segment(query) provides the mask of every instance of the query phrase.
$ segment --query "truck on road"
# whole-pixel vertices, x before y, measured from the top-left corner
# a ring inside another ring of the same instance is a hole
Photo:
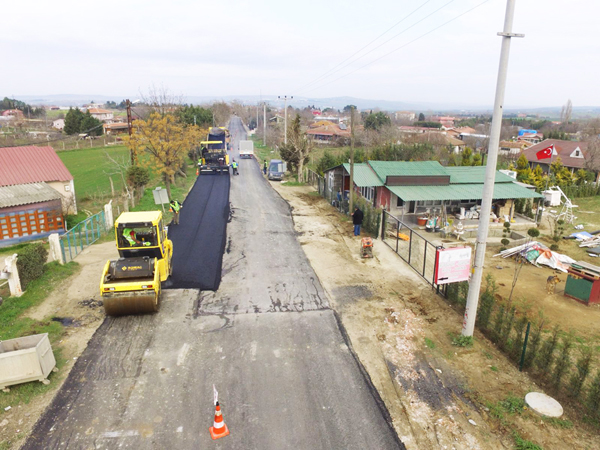
[[[253,141],[249,140],[241,140],[239,143],[239,152],[240,158],[253,158],[254,154],[253,151],[254,147],[253,145]]]

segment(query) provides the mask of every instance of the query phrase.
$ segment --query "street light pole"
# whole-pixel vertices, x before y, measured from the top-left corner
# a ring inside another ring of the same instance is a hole
[[[503,32],[497,34],[502,37],[502,42],[497,82],[495,99],[484,185],[476,246],[473,272],[469,284],[469,288],[463,323],[462,336],[473,336],[483,272],[491,209],[492,204],[501,127],[504,98],[511,38],[516,37],[524,37],[524,35],[512,33],[515,0],[507,0],[506,12]]]
[[[266,102],[263,102],[263,145],[266,146]]]
[[[287,101],[288,99],[287,95],[282,97],[278,96],[279,99],[284,99],[284,105],[285,103],[284,110],[284,129],[285,127],[284,134],[284,145],[287,145]],[[293,99],[293,95],[288,98],[292,99]]]

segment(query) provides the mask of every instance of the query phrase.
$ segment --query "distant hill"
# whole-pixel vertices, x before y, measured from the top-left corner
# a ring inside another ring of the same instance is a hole
[[[287,101],[289,105],[300,108],[308,106],[314,106],[321,109],[328,107],[341,110],[348,105],[355,105],[360,110],[370,110],[399,111],[406,110],[431,114],[492,114],[492,106],[455,103],[455,104],[440,102],[410,102],[391,100],[364,99],[346,96],[338,97],[321,98],[303,97],[299,96]],[[56,95],[27,95],[15,96],[19,99],[33,105],[80,106],[89,102],[103,103],[109,100],[119,102],[127,97],[121,96],[99,95],[58,94]],[[275,96],[241,96],[229,95],[227,96],[188,96],[184,98],[185,103],[198,104],[211,103],[215,101],[223,101],[228,102],[236,100],[242,103],[255,105],[262,101],[278,106],[284,103]],[[516,108],[509,105],[505,109],[505,114],[513,114],[522,113],[551,118],[560,118],[561,106],[551,107],[524,107]],[[573,118],[587,118],[600,116],[600,106],[573,106]],[[138,92],[129,97],[132,101],[140,97]]]

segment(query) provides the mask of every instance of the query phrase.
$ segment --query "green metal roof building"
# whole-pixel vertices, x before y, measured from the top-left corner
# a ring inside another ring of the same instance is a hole
[[[482,200],[486,166],[445,167],[436,161],[368,161],[368,163],[354,164],[354,180],[355,190],[368,200],[372,200],[375,206],[384,208],[393,212],[405,214],[417,214],[428,209],[445,208],[451,213],[480,204]],[[513,199],[537,199],[543,197],[534,190],[515,183],[514,179],[497,170],[493,196],[496,215],[513,215]],[[335,192],[343,186],[345,191],[349,189],[349,180],[350,164],[344,164],[326,171],[326,176],[333,183],[340,175],[342,181],[335,183]]]

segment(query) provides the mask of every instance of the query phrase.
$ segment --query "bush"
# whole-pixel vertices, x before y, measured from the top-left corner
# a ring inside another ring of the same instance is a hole
[[[34,244],[26,247],[18,253],[17,265],[22,289],[25,290],[30,283],[40,277],[44,272],[44,267],[46,263],[48,255],[48,252],[42,244]]]

